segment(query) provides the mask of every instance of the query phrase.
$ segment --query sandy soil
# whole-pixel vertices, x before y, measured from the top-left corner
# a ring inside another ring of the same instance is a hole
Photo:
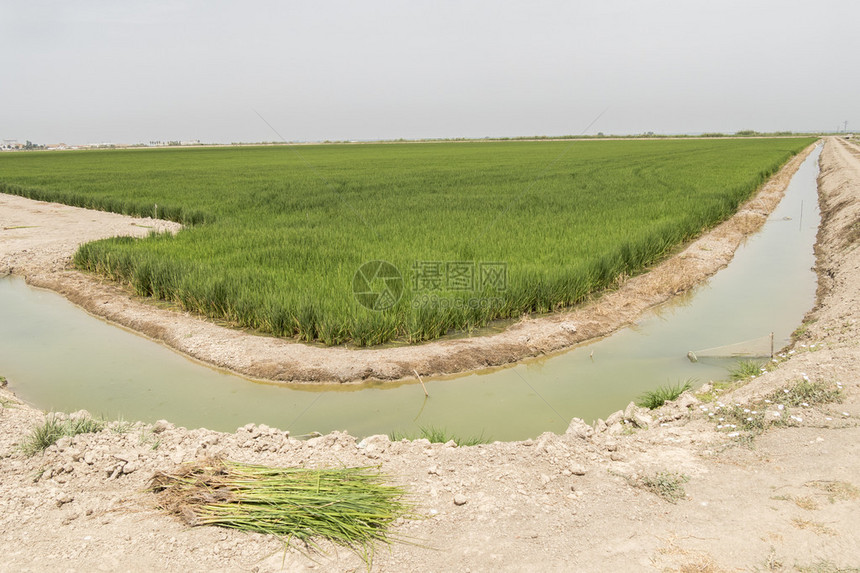
[[[728,264],[743,239],[761,226],[780,199],[793,174],[811,150],[811,146],[794,158],[730,219],[709,232],[649,272],[619,283],[618,288],[573,311],[535,319],[526,317],[499,334],[431,342],[424,345],[374,349],[326,348],[251,334],[147,303],[112,283],[69,269],[69,260],[80,243],[118,234],[142,234],[144,225],[159,229],[176,227],[160,221],[127,219],[108,214],[0,195],[0,273],[13,272],[23,275],[30,284],[55,290],[93,314],[135,330],[206,363],[253,378],[288,382],[348,382],[352,381],[414,379],[414,371],[424,376],[477,370],[559,351],[594,337],[605,335],[636,320],[645,310],[687,290]]]
[[[423,519],[400,522],[394,533],[416,539],[420,545],[396,544],[378,551],[372,564],[375,571],[841,571],[860,569],[860,311],[860,150],[829,138],[821,157],[820,198],[823,216],[817,248],[817,266],[821,277],[818,304],[805,321],[802,335],[771,372],[760,375],[732,393],[718,394],[715,402],[703,403],[688,394],[657,411],[645,412],[631,408],[591,427],[574,420],[565,435],[545,434],[534,440],[459,448],[422,441],[391,443],[382,435],[359,442],[340,432],[302,442],[265,426],[246,426],[231,434],[176,428],[166,422],[119,427],[63,440],[42,454],[27,458],[18,448],[30,428],[45,417],[0,389],[0,535],[2,571],[358,571],[366,568],[356,555],[341,549],[310,555],[265,536],[209,527],[190,528],[156,510],[154,497],[143,490],[154,472],[210,455],[273,465],[314,467],[375,464],[408,489]],[[776,404],[763,405],[761,398],[807,376],[812,381],[843,385],[844,402],[782,409],[791,425],[774,427],[757,436],[720,430],[718,404],[757,404],[775,418]],[[665,471],[686,475],[685,497],[674,504],[640,486],[644,478]]]

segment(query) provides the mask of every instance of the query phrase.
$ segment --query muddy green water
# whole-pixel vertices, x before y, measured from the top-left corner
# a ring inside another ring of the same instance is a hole
[[[167,348],[91,316],[53,292],[30,288],[16,277],[0,278],[0,370],[18,396],[41,409],[69,411],[83,409],[107,418],[154,421],[163,417],[179,425],[230,431],[249,422],[263,423],[292,431],[293,435],[344,429],[357,436],[398,431],[415,434],[420,426],[442,427],[460,435],[479,435],[498,440],[524,439],[548,431],[562,432],[572,416],[590,421],[621,408],[643,392],[669,382],[693,378],[703,381],[725,378],[732,359],[707,359],[693,364],[685,357],[688,351],[724,345],[775,333],[776,348],[783,346],[813,304],[816,287],[813,246],[819,221],[817,198],[818,150],[814,151],[795,175],[783,200],[762,229],[741,247],[730,265],[692,293],[648,313],[637,324],[608,337],[552,356],[482,373],[425,380],[431,398],[427,399],[418,383],[353,386],[290,386],[261,384],[215,370],[189,360]]]

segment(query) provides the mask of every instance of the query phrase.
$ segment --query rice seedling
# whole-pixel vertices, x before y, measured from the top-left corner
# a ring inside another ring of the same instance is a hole
[[[61,419],[52,414],[46,416],[44,422],[33,427],[21,446],[24,453],[31,456],[43,451],[65,436],[72,437],[80,434],[100,432],[104,427],[104,423],[90,418]]]
[[[643,393],[636,402],[638,406],[650,409],[655,409],[661,407],[665,402],[675,400],[684,392],[691,389],[696,381],[695,379],[688,379],[684,381],[679,381],[673,385],[668,384],[657,388],[657,389]]]
[[[618,277],[638,274],[683,243],[730,216],[768,176],[812,139],[773,139],[565,142],[543,141],[474,142],[391,145],[305,146],[301,152],[311,169],[287,147],[84,151],[65,154],[3,154],[0,158],[0,192],[135,215],[161,217],[190,225],[175,235],[153,234],[144,239],[114,238],[83,245],[73,259],[77,268],[119,281],[140,296],[165,300],[185,310],[241,327],[297,340],[366,346],[392,341],[415,343],[486,325],[490,321],[567,308],[602,290],[615,287]],[[356,284],[357,270],[369,261],[387,261],[401,276]],[[367,308],[367,298],[387,303],[374,311]],[[357,285],[368,290],[359,298]]]
[[[446,443],[453,440],[458,446],[471,446],[489,443],[491,440],[485,437],[483,432],[476,436],[462,437],[441,428],[431,426],[427,427],[421,426],[418,435],[410,434],[398,431],[392,431],[389,435],[390,441],[398,441],[403,439],[412,440],[421,438],[426,439],[432,443]]]
[[[387,529],[399,518],[408,517],[410,509],[404,500],[405,493],[400,487],[384,484],[384,476],[369,468],[312,469],[268,467],[215,459],[210,459],[199,463],[187,465],[174,474],[158,473],[152,479],[151,490],[159,495],[159,504],[165,510],[178,516],[189,526],[212,525],[279,536],[288,543],[295,538],[309,547],[319,548],[314,539],[323,538],[356,551],[370,565],[376,542],[392,543]]]

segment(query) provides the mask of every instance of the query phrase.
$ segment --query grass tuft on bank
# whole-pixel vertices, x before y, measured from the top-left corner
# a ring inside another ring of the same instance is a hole
[[[663,406],[666,402],[675,400],[686,391],[691,389],[696,380],[691,378],[683,381],[679,381],[673,385],[669,384],[661,386],[654,390],[643,393],[636,402],[638,406],[652,410]]]
[[[105,426],[105,422],[86,417],[62,419],[55,414],[48,414],[43,422],[33,427],[21,445],[23,452],[30,456],[42,452],[55,443],[62,437],[72,437],[80,434],[100,432]]]
[[[421,426],[417,434],[398,431],[392,431],[389,435],[389,439],[393,441],[422,439],[426,439],[432,443],[447,443],[451,441],[455,442],[457,446],[472,446],[489,443],[491,440],[484,436],[483,432],[475,436],[460,436],[443,428],[432,426]]]

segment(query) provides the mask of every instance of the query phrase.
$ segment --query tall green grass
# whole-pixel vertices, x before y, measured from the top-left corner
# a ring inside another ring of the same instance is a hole
[[[417,342],[484,325],[491,320],[545,312],[576,304],[595,291],[612,286],[617,275],[638,273],[682,243],[731,215],[763,181],[812,139],[451,143],[75,152],[3,154],[0,158],[0,191],[137,215],[154,214],[194,225],[174,235],[153,235],[145,239],[115,238],[83,245],[74,258],[75,265],[129,285],[137,294],[172,301],[183,309],[275,335],[334,344],[372,345],[394,340]],[[501,262],[507,264],[507,288],[480,287],[472,291],[422,292],[413,283],[412,268],[417,261]],[[368,310],[357,302],[352,291],[354,274],[363,263],[375,260],[390,261],[404,277],[403,297],[384,312]]]

